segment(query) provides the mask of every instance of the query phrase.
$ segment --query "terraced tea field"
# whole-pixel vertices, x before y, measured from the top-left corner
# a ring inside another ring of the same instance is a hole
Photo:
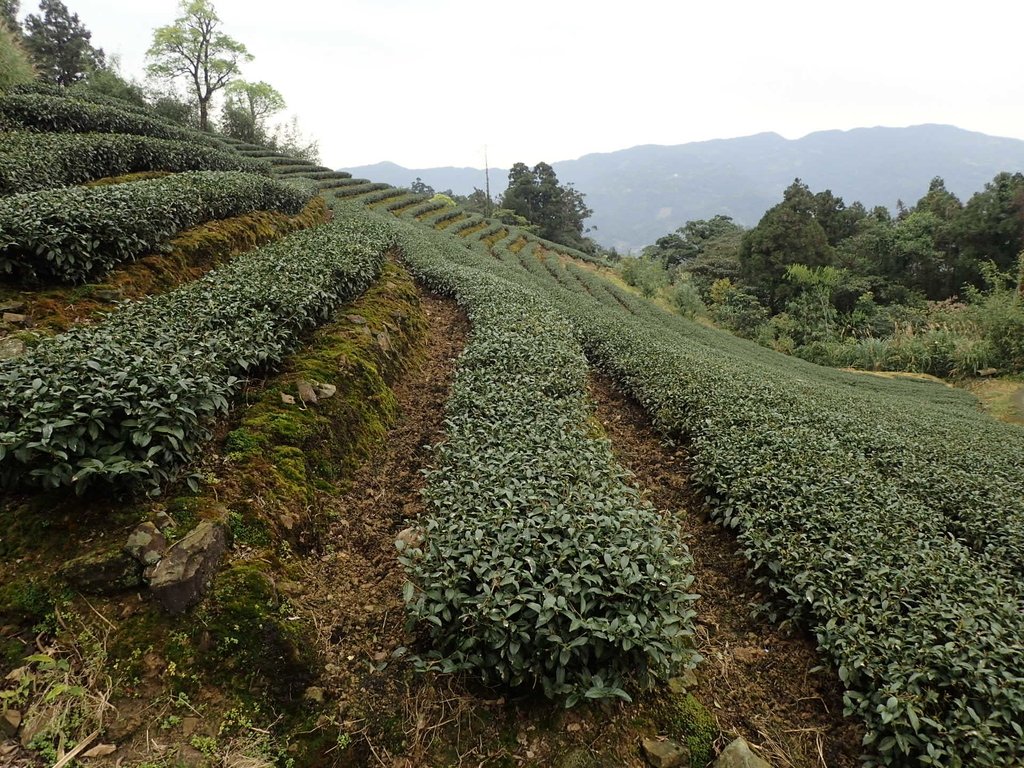
[[[0,302],[5,310],[0,349],[0,656],[6,759],[108,765],[644,765],[651,750],[678,746],[681,765],[706,766],[738,735],[776,766],[1007,766],[1024,764],[1024,431],[986,416],[969,394],[924,381],[870,377],[810,365],[668,313],[603,278],[601,260],[434,200],[235,141],[175,128],[144,112],[50,90],[0,94]]]

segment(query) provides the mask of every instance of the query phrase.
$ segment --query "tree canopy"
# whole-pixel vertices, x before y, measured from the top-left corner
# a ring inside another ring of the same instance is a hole
[[[243,80],[234,80],[225,87],[226,98],[222,112],[221,128],[228,136],[253,143],[264,143],[268,137],[266,122],[269,117],[285,109],[286,103],[282,95],[272,86],[265,82],[251,82]]]
[[[198,107],[199,128],[206,130],[209,126],[209,106],[213,95],[226,86],[239,75],[241,63],[253,59],[244,45],[221,31],[221,22],[209,0],[181,0],[180,7],[181,14],[173,23],[154,30],[152,43],[147,53],[148,60],[147,71],[151,76],[166,80],[185,79],[195,96]]]
[[[510,211],[536,225],[541,237],[575,247],[590,250],[590,245],[584,237],[584,222],[593,212],[584,203],[584,195],[573,188],[571,184],[561,186],[552,167],[546,163],[540,162],[531,169],[523,163],[516,163],[509,172],[509,185],[501,200],[501,207]]]
[[[91,45],[91,34],[80,21],[78,15],[70,12],[60,0],[41,0],[38,14],[29,14],[25,20],[24,44],[32,58],[41,79],[52,84],[67,86],[83,81],[94,71],[104,66],[105,58],[103,51]]]

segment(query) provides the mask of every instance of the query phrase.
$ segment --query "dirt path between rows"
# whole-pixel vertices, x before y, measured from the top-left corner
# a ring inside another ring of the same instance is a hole
[[[748,578],[746,564],[732,536],[691,510],[698,508],[688,483],[686,450],[664,446],[641,407],[614,387],[609,378],[591,378],[591,395],[596,405],[596,415],[607,433],[619,462],[635,474],[635,484],[656,507],[676,514],[692,555],[695,580],[692,591],[702,595],[697,605],[697,646],[705,661],[696,669],[699,685],[694,695],[714,714],[723,733],[742,735],[776,766],[842,768],[859,766],[863,731],[858,722],[842,717],[842,689],[834,670],[818,655],[814,638],[805,632],[788,633],[766,621],[751,618],[752,609],[766,598]]]
[[[315,619],[327,665],[326,693],[340,704],[335,715],[343,727],[338,749],[331,755],[339,765],[393,765],[394,755],[416,750],[416,733],[409,735],[410,709],[416,705],[414,691],[418,686],[406,664],[392,656],[412,640],[405,630],[405,610],[401,595],[405,575],[397,561],[396,535],[424,510],[420,492],[425,482],[421,471],[431,463],[430,447],[443,439],[443,416],[457,357],[465,343],[469,323],[454,303],[424,294],[422,302],[428,323],[427,334],[415,363],[393,388],[400,411],[385,441],[355,473],[348,493],[332,501],[333,520],[321,559],[307,565],[299,607]]]

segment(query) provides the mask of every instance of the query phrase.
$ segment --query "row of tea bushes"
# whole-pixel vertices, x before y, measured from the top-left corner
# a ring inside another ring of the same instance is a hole
[[[360,294],[378,276],[386,252],[394,243],[393,231],[379,224],[336,217],[331,223],[297,233],[236,258],[226,266],[169,293],[123,307],[100,323],[76,328],[42,342],[32,350],[12,360],[0,361],[0,486],[71,487],[82,490],[98,479],[121,486],[145,485],[154,492],[199,453],[214,417],[224,414],[246,375],[273,365],[296,346],[303,331],[327,321],[340,304]]]
[[[96,133],[128,134],[191,142],[221,149],[225,146],[212,135],[171,125],[151,116],[124,107],[97,103],[63,95],[0,93],[0,117],[8,124],[29,132]]]
[[[1024,758],[1024,588],[1020,577],[1024,524],[1024,432],[984,417],[966,395],[936,385],[884,380],[817,367],[663,313],[647,304],[646,312],[608,291],[602,294],[570,289],[550,270],[530,268],[531,283],[545,286],[574,325],[592,359],[632,392],[667,436],[691,441],[694,478],[705,488],[716,519],[735,531],[757,578],[778,597],[790,615],[809,625],[835,663],[846,689],[846,710],[865,719],[872,764],[994,767],[1020,764]]]
[[[233,172],[190,172],[130,183],[96,187],[75,187],[0,197],[0,270],[20,280],[78,282],[100,275],[120,263],[154,251],[179,232],[205,222],[262,210],[298,214],[312,197],[311,191],[262,176]]]
[[[625,697],[626,682],[636,671],[665,674],[678,665],[693,662],[689,558],[677,536],[627,482],[606,441],[592,436],[585,390],[586,362],[569,326],[534,292],[485,271],[491,258],[453,238],[399,222],[400,242],[406,262],[431,289],[454,296],[468,311],[474,330],[460,361],[447,411],[447,440],[436,449],[434,470],[429,474],[422,546],[401,552],[410,580],[405,595],[412,618],[428,631],[435,651],[426,658],[445,670],[471,670],[486,681],[518,687],[537,687],[571,705],[583,698]]]
[[[103,134],[15,133],[0,133],[0,196],[80,184],[101,178],[150,171],[182,172],[203,170],[232,171],[270,175],[269,165],[230,152],[187,142],[132,135]]]

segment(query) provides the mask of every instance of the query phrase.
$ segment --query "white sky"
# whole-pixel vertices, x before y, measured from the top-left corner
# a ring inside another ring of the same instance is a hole
[[[1020,52],[1024,5],[1020,0],[857,0],[842,2],[791,0],[633,0],[615,3],[574,0],[340,0],[292,3],[213,0],[226,32],[247,45],[255,58],[242,73],[247,80],[266,80],[282,92],[305,133],[319,139],[324,164],[337,168],[390,160],[409,167],[464,165],[482,167],[485,144],[492,166],[562,160],[649,143],[672,144],[774,131],[790,139],[823,129],[946,123],[995,135],[1024,138],[1024,88]],[[125,75],[141,75],[153,28],[170,22],[179,14],[175,0],[65,0],[108,54],[120,54]],[[22,12],[35,11],[35,0],[23,0]]]

